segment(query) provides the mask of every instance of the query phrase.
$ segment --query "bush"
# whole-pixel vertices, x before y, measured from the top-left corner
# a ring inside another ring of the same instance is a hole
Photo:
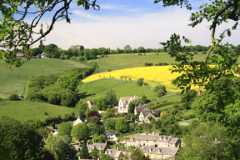
[[[207,52],[206,51],[202,51],[202,54],[206,54]]]
[[[16,94],[10,94],[9,99],[12,100],[20,100],[19,96]]]
[[[197,54],[197,51],[194,51],[194,54]]]
[[[137,79],[137,83],[140,87],[144,82],[144,78],[141,78]]]
[[[147,63],[146,61],[145,66],[153,66],[153,63]]]

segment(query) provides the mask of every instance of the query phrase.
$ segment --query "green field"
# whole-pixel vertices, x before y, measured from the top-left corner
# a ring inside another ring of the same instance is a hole
[[[9,94],[13,93],[20,94],[26,94],[27,84],[29,81],[31,76],[35,76],[44,74],[48,74],[55,73],[67,70],[74,68],[87,67],[89,66],[87,66],[78,62],[73,61],[69,60],[51,59],[31,59],[31,60],[27,62],[20,67],[18,68],[14,68],[13,72],[10,69],[10,65],[7,63],[0,63],[0,93]]]
[[[75,112],[75,108],[71,108],[62,106],[53,105],[46,103],[41,102],[37,102],[29,101],[29,111],[28,108],[28,103],[26,100],[16,101],[4,100],[0,100],[0,117],[3,116],[8,116],[15,119],[23,122],[29,120],[44,120],[50,116],[51,117],[56,117],[60,114],[63,119],[63,116],[67,113]],[[50,115],[45,115],[45,113],[46,112]]]
[[[91,62],[96,62],[99,66],[99,70],[101,70],[101,72],[105,72],[109,70],[110,68],[113,72],[113,70],[117,70],[121,69],[137,67],[143,67],[147,61],[147,63],[153,63],[154,65],[160,62],[165,62],[169,64],[176,63],[174,57],[169,57],[171,56],[166,53],[168,52],[162,52],[158,54],[160,55],[156,55],[156,53],[146,53],[146,55],[141,55],[140,57],[137,53],[127,54],[116,54],[110,55],[107,57],[91,60]],[[194,56],[193,61],[205,61],[206,55],[207,54],[201,54],[201,52],[200,52]],[[240,59],[237,61],[240,62]]]
[[[125,97],[132,96],[136,95],[141,98],[143,95],[147,96],[147,98],[151,100],[158,97],[157,96],[157,95],[149,89],[142,86],[138,86],[136,83],[120,81],[114,80],[103,79],[92,82],[86,83],[81,85],[80,92],[82,93],[81,98],[85,100],[94,99],[105,95],[106,91],[111,89],[115,90],[118,101],[121,97]],[[90,95],[94,94],[95,93],[97,94],[93,97]]]

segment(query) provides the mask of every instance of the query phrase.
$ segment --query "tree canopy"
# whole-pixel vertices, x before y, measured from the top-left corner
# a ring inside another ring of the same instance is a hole
[[[69,135],[70,137],[72,128],[73,127],[69,124],[71,123],[63,122],[62,122],[59,127],[58,131],[58,135],[64,136],[65,135]]]
[[[89,138],[89,130],[88,126],[84,123],[79,123],[81,124],[76,124],[78,125],[74,126],[71,132],[72,136],[76,137],[79,141],[79,143],[82,141],[86,142]]]
[[[27,124],[21,124],[21,122],[5,116],[0,118],[0,151],[6,152],[4,151],[10,150],[11,156],[12,154],[13,159],[23,160],[30,159],[41,159],[43,154],[42,148],[40,147],[43,147],[42,136],[41,137],[35,129],[35,128]]]

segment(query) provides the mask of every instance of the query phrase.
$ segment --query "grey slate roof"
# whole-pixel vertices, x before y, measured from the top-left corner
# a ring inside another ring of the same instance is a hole
[[[143,110],[145,109],[143,108],[147,108],[147,104],[138,104],[140,105],[136,107],[137,114],[138,113],[139,113]]]
[[[156,117],[160,117],[159,116],[156,110],[144,110],[142,111],[144,118],[150,114],[148,113],[150,113]]]

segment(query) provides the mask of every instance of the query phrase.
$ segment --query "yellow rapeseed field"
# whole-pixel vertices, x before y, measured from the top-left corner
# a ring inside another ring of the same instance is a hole
[[[131,80],[129,79],[136,81],[140,78],[144,78],[144,82],[148,83],[151,87],[155,87],[155,86],[160,84],[166,86],[167,91],[170,92],[177,92],[182,91],[172,84],[171,85],[172,80],[181,75],[180,74],[175,72],[173,74],[169,69],[173,67],[170,65],[167,66],[156,66],[140,67],[124,69],[109,72],[99,73],[92,75],[88,77],[81,82],[86,82],[93,81],[99,79],[106,78],[110,78],[126,80]],[[191,89],[199,89],[199,86],[192,86]],[[212,67],[215,65],[209,65]]]

